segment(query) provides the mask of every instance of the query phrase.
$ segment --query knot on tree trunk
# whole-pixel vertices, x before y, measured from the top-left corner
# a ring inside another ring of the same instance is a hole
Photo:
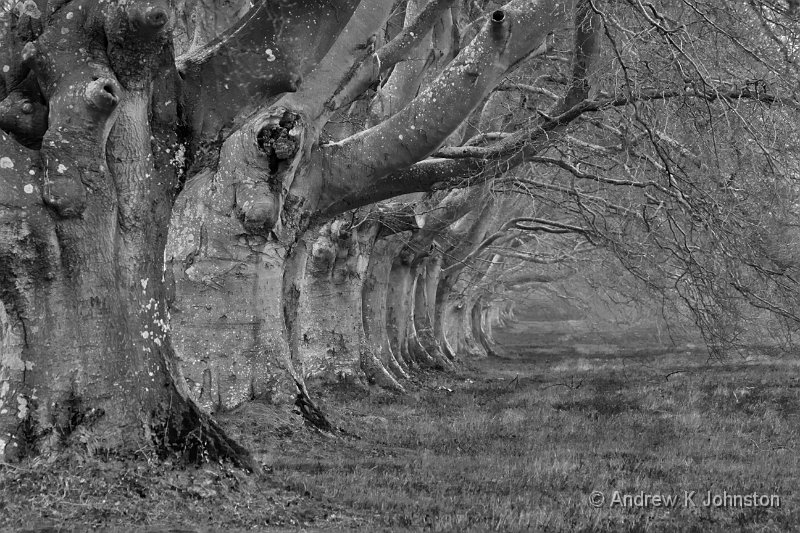
[[[138,6],[134,5],[128,9],[128,19],[131,30],[142,35],[148,36],[162,29],[171,20],[165,5],[150,5]]]
[[[106,53],[120,82],[129,90],[143,90],[163,67],[172,68],[172,59],[166,60],[162,55],[165,46],[171,39],[173,20],[168,0],[144,0],[137,2],[127,2],[123,1],[107,3],[102,14],[104,32],[108,43]]]
[[[223,147],[219,174],[235,176],[235,205],[245,230],[249,233],[269,238],[280,222],[284,201],[299,161],[299,153],[304,141],[304,132],[299,114],[277,106],[256,120],[252,128],[234,136]]]
[[[259,148],[266,154],[269,164],[269,170],[272,175],[277,174],[280,169],[281,163],[293,158],[300,146],[300,132],[295,127],[299,117],[290,111],[285,111],[281,117],[271,121],[258,132],[257,139]]]
[[[505,41],[509,35],[509,26],[505,12],[502,10],[495,10],[491,16],[491,29],[493,38],[499,41]]]
[[[111,113],[115,108],[119,102],[119,95],[121,91],[118,83],[114,80],[110,78],[101,78],[93,75],[93,80],[87,85],[84,93],[84,97],[88,105],[92,108],[102,113]]]
[[[14,90],[4,99],[0,103],[0,129],[10,133],[19,143],[28,148],[37,150],[41,148],[42,138],[48,128],[48,108],[39,95],[38,87],[27,87],[22,89]]]

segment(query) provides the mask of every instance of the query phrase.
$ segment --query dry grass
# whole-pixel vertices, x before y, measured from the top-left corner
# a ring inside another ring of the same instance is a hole
[[[429,375],[406,396],[364,391],[351,385],[312,388],[338,424],[361,438],[324,436],[305,430],[293,416],[256,402],[223,418],[223,423],[269,465],[272,482],[255,480],[219,464],[183,471],[171,465],[138,459],[61,458],[53,464],[26,464],[0,469],[0,530],[29,523],[103,525],[178,525],[187,529],[263,528],[274,525],[320,529],[472,531],[663,531],[785,531],[799,526],[800,519],[795,492],[800,470],[798,423],[800,416],[800,366],[797,361],[757,359],[719,365],[676,356],[662,356],[655,360],[640,357],[486,361],[456,375]],[[594,489],[604,492],[678,494],[682,499],[684,490],[698,490],[697,503],[706,492],[779,494],[780,508],[671,508],[591,507],[587,499]]]

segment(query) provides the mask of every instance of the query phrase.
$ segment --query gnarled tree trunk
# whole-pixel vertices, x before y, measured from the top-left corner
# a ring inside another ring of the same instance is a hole
[[[49,107],[48,126],[38,151],[27,151],[5,134],[0,134],[0,291],[5,309],[0,376],[0,459],[56,450],[70,442],[74,432],[90,436],[97,448],[128,451],[151,447],[184,449],[196,456],[227,456],[249,464],[249,455],[226,437],[190,400],[172,352],[163,260],[167,229],[177,177],[171,154],[176,150],[176,79],[170,46],[171,13],[165,3],[92,2],[77,0],[55,10],[44,2],[11,19],[5,37],[16,34],[18,42],[8,42],[13,68],[3,68],[5,87],[24,87],[35,81]],[[25,121],[2,120],[19,137],[29,141],[41,131],[26,129]]]

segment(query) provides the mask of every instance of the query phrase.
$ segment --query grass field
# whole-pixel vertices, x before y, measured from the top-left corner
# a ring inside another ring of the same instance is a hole
[[[222,464],[184,470],[148,457],[112,458],[81,453],[0,468],[0,530],[30,526],[179,527],[181,531],[224,529],[388,530],[500,531],[785,531],[800,527],[797,487],[800,471],[798,430],[800,419],[800,360],[735,360],[723,364],[670,354],[661,357],[496,359],[477,362],[453,375],[427,374],[403,396],[346,385],[310,387],[332,418],[349,435],[326,436],[304,428],[296,415],[256,402],[224,416],[222,422],[267,465],[267,478],[259,480]],[[707,507],[702,504],[709,490],[716,495],[776,495],[781,506]],[[677,497],[670,507],[611,505],[617,499],[657,495]],[[590,505],[592,491],[600,491],[606,499],[600,508]],[[683,492],[696,490],[692,508]]]

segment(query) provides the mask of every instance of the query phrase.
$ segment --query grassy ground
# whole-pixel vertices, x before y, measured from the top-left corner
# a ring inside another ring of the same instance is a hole
[[[512,359],[482,361],[454,375],[429,374],[403,397],[347,385],[311,388],[336,424],[354,435],[325,436],[304,428],[296,416],[256,402],[225,416],[221,422],[269,466],[266,480],[257,480],[227,466],[213,465],[186,470],[140,457],[106,459],[76,453],[47,461],[0,467],[0,530],[51,525],[178,527],[182,530],[223,529],[389,530],[515,531],[520,530],[577,531],[782,531],[800,528],[798,430],[800,419],[800,362],[788,360],[732,361],[722,365],[674,355],[661,357]],[[702,503],[709,489],[713,493],[778,495],[781,507],[704,507]],[[679,501],[671,508],[610,506],[617,495],[675,495]],[[588,503],[592,491],[602,491],[606,501],[599,509]],[[684,506],[684,491],[696,491],[694,508]]]

